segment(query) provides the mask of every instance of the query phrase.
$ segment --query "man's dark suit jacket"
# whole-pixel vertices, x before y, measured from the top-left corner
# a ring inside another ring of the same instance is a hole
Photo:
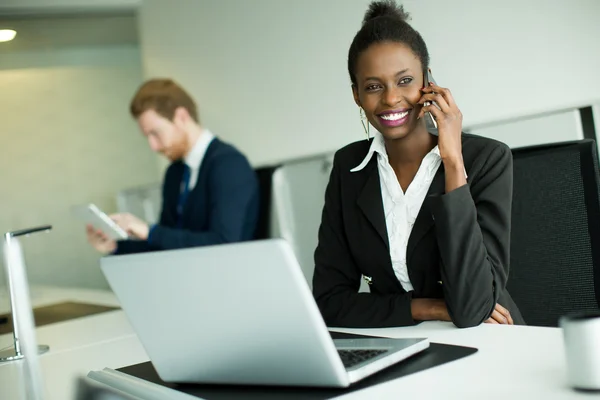
[[[414,324],[411,312],[411,298],[444,298],[452,321],[458,328],[479,325],[490,317],[497,302],[508,309],[516,324],[524,324],[522,316],[505,288],[509,269],[510,227],[512,195],[512,157],[510,149],[501,142],[463,133],[462,148],[468,184],[445,194],[445,176],[443,164],[439,167],[412,230],[407,247],[407,269],[414,291],[406,293],[392,270],[376,154],[362,171],[354,172],[349,171],[360,164],[369,150],[370,142],[364,141],[351,144],[337,152],[326,193],[318,244],[315,254],[315,270],[313,280],[313,292],[321,312],[328,326],[347,327],[383,327],[404,326]],[[362,275],[371,278],[370,293],[358,293]]]
[[[177,209],[185,163],[179,161],[172,163],[166,171],[162,194],[163,202],[159,223],[152,228],[148,241],[131,240],[119,241],[116,254],[122,254],[175,249],[244,241],[253,239],[257,225],[259,205],[259,189],[256,174],[243,154],[230,145],[214,138],[211,142],[203,158],[195,187],[190,191],[183,209],[181,229],[177,227],[178,218]]]

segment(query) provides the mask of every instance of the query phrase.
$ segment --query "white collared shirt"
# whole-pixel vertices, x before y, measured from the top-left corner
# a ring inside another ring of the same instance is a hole
[[[215,136],[207,129],[204,129],[202,133],[198,138],[196,142],[188,154],[184,158],[185,164],[190,168],[189,189],[191,191],[195,187],[197,180],[201,164],[208,148]]]
[[[377,162],[380,179],[380,184],[392,264],[395,275],[405,290],[409,292],[414,290],[408,274],[406,254],[408,241],[415,221],[435,175],[442,162],[438,146],[434,147],[424,158],[413,180],[404,193],[390,164],[386,151],[383,136],[377,131],[365,159],[350,172],[361,171],[370,161],[374,153],[377,153]]]

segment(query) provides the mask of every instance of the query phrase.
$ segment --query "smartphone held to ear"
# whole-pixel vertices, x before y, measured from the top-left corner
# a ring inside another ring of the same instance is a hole
[[[427,130],[432,134],[437,136],[438,132],[437,123],[434,116],[429,112],[428,112],[424,114],[425,121]],[[424,86],[427,87],[430,85],[430,82],[436,84],[435,80],[434,80],[430,69],[428,69],[424,75]],[[428,106],[432,104],[432,103],[436,106],[435,102],[430,102],[428,101],[424,103],[424,106]]]

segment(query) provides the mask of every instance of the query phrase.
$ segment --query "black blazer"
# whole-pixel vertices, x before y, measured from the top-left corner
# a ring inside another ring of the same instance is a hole
[[[183,209],[181,229],[177,227],[178,218],[177,209],[185,163],[179,161],[172,163],[166,171],[162,194],[163,202],[159,223],[152,228],[148,241],[131,240],[119,241],[116,254],[136,253],[150,251],[175,249],[244,241],[253,239],[257,226],[259,206],[259,192],[257,176],[244,155],[232,146],[214,137],[207,149],[200,167],[195,187],[190,191]]]
[[[362,171],[349,172],[365,158],[371,142],[363,141],[350,144],[336,153],[329,183],[327,187],[318,244],[315,254],[315,270],[313,280],[313,292],[324,319],[329,326],[367,328],[402,326],[414,324],[411,312],[411,298],[444,298],[452,321],[459,327],[475,326],[489,319],[497,302],[508,309],[516,324],[525,324],[518,309],[505,289],[509,270],[510,226],[512,195],[512,157],[510,149],[502,143],[475,135],[463,134],[462,149],[468,184],[445,195],[445,176],[443,164],[439,167],[413,227],[407,246],[407,269],[414,291],[407,293],[397,279],[392,268],[376,154]],[[371,278],[370,293],[358,293],[362,274]]]

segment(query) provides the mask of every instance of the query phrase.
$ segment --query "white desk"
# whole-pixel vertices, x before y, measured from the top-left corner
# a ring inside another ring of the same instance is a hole
[[[51,350],[58,351],[75,348],[108,339],[114,339],[123,334],[135,334],[129,325],[124,326],[110,320],[96,331],[92,332],[87,328],[85,323],[89,318],[84,319],[68,321],[38,328],[38,340],[41,344],[47,341],[52,342]],[[83,289],[70,289],[42,286],[35,286],[30,289],[32,304],[35,308],[67,301],[76,301],[108,306],[119,306],[117,299],[112,292],[99,290]],[[6,290],[0,290],[0,314],[9,313],[9,300]],[[0,349],[12,345],[13,339],[12,334],[0,335]],[[63,326],[68,326],[65,330]],[[65,335],[67,329],[69,333]]]
[[[342,399],[393,399],[418,394],[419,399],[490,398],[562,399],[595,398],[595,396],[573,391],[566,386],[562,336],[559,329],[545,328],[483,325],[476,328],[460,330],[448,323],[434,322],[406,328],[363,330],[334,329],[343,332],[394,337],[428,337],[435,342],[475,347],[480,350],[472,356],[368,389],[345,395]],[[50,352],[40,357],[45,379],[47,399],[72,399],[75,379],[86,374],[91,370],[99,370],[105,367],[115,368],[147,361],[147,356],[122,311],[115,311],[38,328],[38,342],[50,345]],[[19,363],[0,364],[0,399],[17,399],[19,376]],[[65,291],[61,294],[48,289],[45,293],[57,301],[69,299],[91,301],[96,293],[101,304],[116,304],[113,296],[106,292],[76,291]],[[0,338],[1,343],[6,343],[7,335]]]
[[[365,391],[360,391],[341,397],[345,399],[398,399],[403,393],[418,394],[418,399],[484,399],[574,399],[595,397],[574,391],[566,386],[566,374],[561,330],[554,328],[547,328],[493,325],[484,325],[474,328],[459,330],[448,323],[432,322],[413,327],[386,329],[358,330],[336,329],[341,332],[397,337],[429,337],[432,342],[475,347],[480,350],[471,356],[371,388]]]
[[[58,287],[37,285],[30,288],[31,301],[34,307],[48,305],[70,300],[76,301],[87,302],[100,305],[114,306],[118,306],[119,304],[114,294],[107,290],[83,289],[62,288]],[[0,288],[0,313],[5,313],[9,311],[9,302],[8,293],[5,288]]]
[[[40,357],[46,388],[46,399],[73,400],[76,378],[87,375],[91,369],[101,369],[105,367],[117,368],[149,360],[145,352],[122,311],[118,310],[44,326],[37,328],[38,343],[50,345],[50,351]],[[112,292],[105,291],[55,288],[49,287],[32,287],[31,292],[33,307],[48,305],[70,300],[110,306],[119,305]],[[21,382],[20,362],[0,363],[0,400],[19,400],[19,386]],[[12,345],[12,334],[0,335],[0,349]],[[5,292],[0,294],[0,303],[4,308],[9,304]],[[0,308],[2,313],[9,310]]]

